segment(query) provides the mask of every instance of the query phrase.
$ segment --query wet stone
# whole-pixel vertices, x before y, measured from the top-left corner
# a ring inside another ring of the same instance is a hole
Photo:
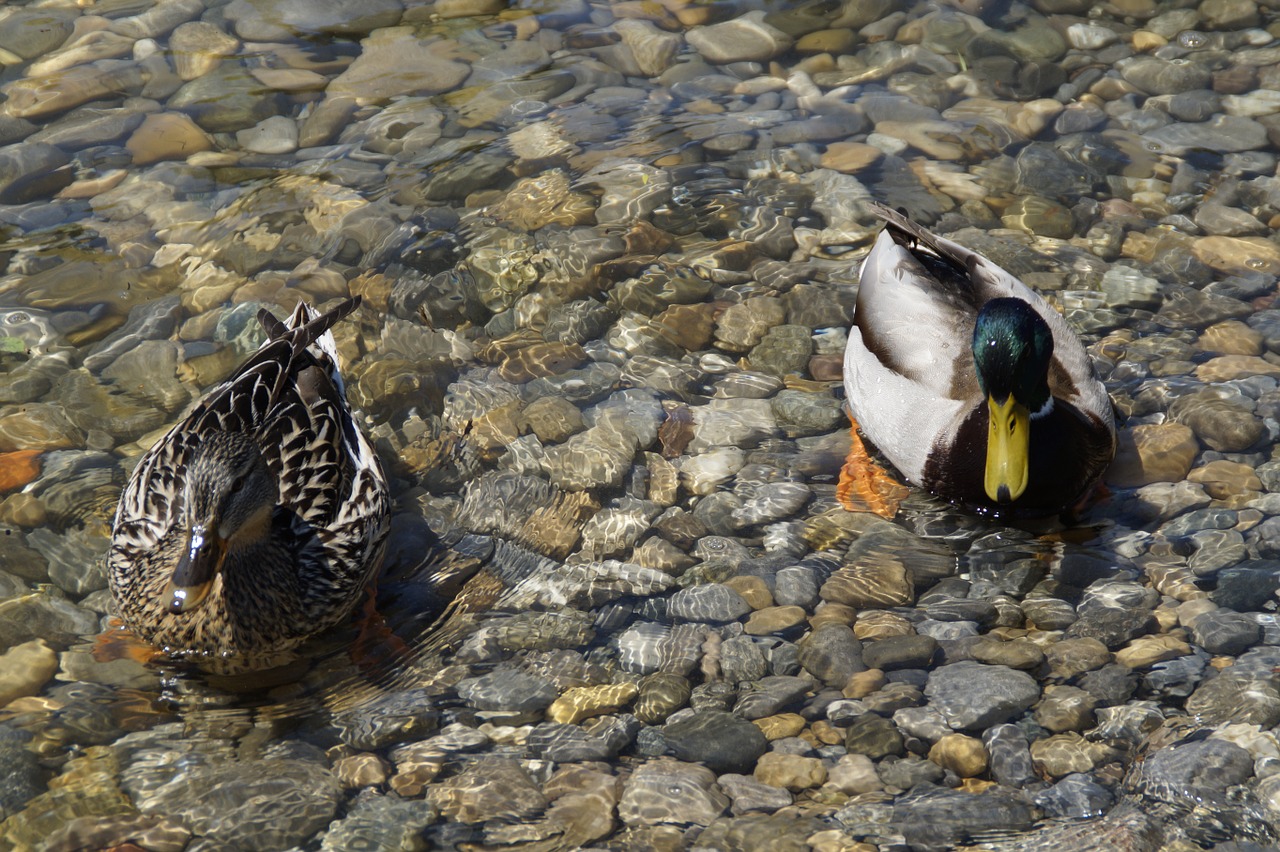
[[[814,628],[812,632],[799,643],[799,660],[802,667],[816,678],[831,686],[843,687],[853,675],[868,668],[862,661],[862,643],[857,640],[849,627],[839,624],[825,624]]]
[[[1008,641],[999,641],[988,637],[984,637],[969,647],[969,653],[979,662],[995,665],[1001,665],[1016,669],[1034,672],[1046,661],[1045,652],[1037,645],[1031,641],[1016,639]]]
[[[426,690],[405,690],[382,695],[370,702],[340,714],[335,720],[342,741],[357,750],[370,750],[411,738],[419,739],[437,728],[439,714]]]
[[[1198,148],[1222,153],[1246,151],[1262,148],[1266,145],[1266,130],[1261,124],[1247,117],[1218,114],[1212,120],[1196,123],[1175,123],[1153,131],[1145,136],[1153,145],[1157,145],[1161,151],[1177,156]]]
[[[771,328],[756,346],[752,348],[748,358],[751,368],[782,378],[790,374],[803,375],[813,348],[810,329],[802,326],[785,324]]]
[[[756,811],[771,813],[792,803],[794,798],[788,791],[777,786],[764,783],[753,777],[734,773],[726,773],[718,777],[717,782],[721,788],[731,799],[731,811],[735,816]]]
[[[1213,391],[1206,391],[1178,399],[1170,408],[1170,417],[1186,425],[1207,445],[1213,449],[1225,452],[1239,452],[1247,449],[1257,442],[1265,432],[1264,426],[1250,411],[1235,403],[1223,398]]]
[[[320,848],[327,852],[357,848],[406,848],[412,845],[436,819],[435,809],[424,800],[404,800],[388,795],[371,794],[359,796],[344,817],[331,824],[325,834]]]
[[[495,819],[513,821],[534,816],[546,807],[547,799],[526,771],[515,761],[502,758],[481,758],[470,764],[457,774],[436,782],[427,789],[427,800],[447,818],[464,823],[477,823]]]
[[[784,633],[801,624],[805,623],[807,616],[803,608],[796,606],[775,606],[761,609],[751,613],[744,625],[744,630],[748,635],[759,636],[765,636],[777,633]]]
[[[590,761],[606,761],[615,757],[634,740],[639,724],[634,718],[605,716],[589,720],[582,725],[549,723],[536,726],[529,734],[526,740],[526,747],[532,755],[559,763]]]
[[[929,751],[929,760],[963,778],[973,778],[985,773],[988,767],[989,755],[981,740],[960,734],[949,734],[937,741]]]
[[[827,771],[820,759],[776,752],[770,752],[761,756],[754,771],[755,779],[764,784],[797,792],[820,786],[827,780]]]
[[[673,594],[668,604],[668,612],[674,619],[692,622],[706,622],[721,623],[739,620],[751,612],[751,607],[739,594],[727,586],[715,582],[682,590]]]
[[[785,33],[767,24],[763,10],[747,13],[733,20],[690,30],[686,36],[689,43],[709,62],[719,64],[747,61],[761,61],[773,58],[791,46],[792,38]]]
[[[827,601],[844,604],[861,609],[873,609],[907,605],[914,601],[914,591],[912,583],[905,568],[896,564],[859,567],[848,566],[840,569],[823,584],[820,591],[821,597]]]
[[[1141,425],[1120,432],[1120,444],[1115,461],[1106,476],[1108,482],[1120,487],[1142,486],[1157,482],[1177,482],[1185,477],[1200,449],[1192,428],[1179,423]]]
[[[1150,630],[1152,617],[1149,611],[1143,610],[1122,609],[1117,607],[1099,607],[1084,612],[1066,631],[1065,638],[1070,639],[1087,638],[1096,639],[1112,650],[1117,648],[1126,642]]]
[[[1084,690],[1077,687],[1062,685],[1051,685],[1046,688],[1044,695],[1035,710],[1034,718],[1042,727],[1054,733],[1060,733],[1068,731],[1083,731],[1093,726],[1095,703],[1093,696]]]
[[[668,672],[654,672],[640,681],[638,694],[633,706],[634,713],[639,720],[647,724],[661,724],[673,713],[687,704],[691,693],[691,687],[687,678]]]
[[[7,648],[41,638],[55,647],[64,648],[97,631],[98,618],[92,613],[82,609],[62,598],[38,592],[24,595],[0,602],[0,648]]]
[[[757,726],[737,715],[715,710],[702,710],[668,723],[662,730],[669,751],[680,760],[703,764],[717,772],[749,773],[768,748],[767,740]]]
[[[851,754],[864,755],[873,760],[880,760],[891,755],[900,755],[905,751],[902,735],[890,720],[873,713],[853,717],[846,730],[845,746]]]
[[[226,8],[226,16],[234,25],[238,34],[243,38],[268,41],[287,40],[300,35],[311,34],[358,35],[375,29],[392,26],[399,21],[402,6],[399,0],[375,0],[354,10],[335,0],[323,0],[314,4],[287,0],[234,0]]]
[[[243,848],[286,847],[299,843],[327,825],[336,814],[341,792],[337,779],[324,767],[297,759],[256,760],[241,764],[189,766],[182,773],[141,797],[135,796],[140,811],[179,820],[195,832],[216,841]],[[130,784],[126,773],[125,786]]]
[[[1271,599],[1280,587],[1280,561],[1264,559],[1247,561],[1235,567],[1222,571],[1216,578],[1216,588],[1209,594],[1212,601],[1225,608],[1239,612],[1257,612]]]
[[[19,204],[53,194],[71,182],[73,176],[69,169],[63,168],[69,161],[69,157],[60,149],[47,143],[30,142],[0,147],[0,204]]]
[[[556,698],[555,686],[544,678],[521,672],[502,671],[490,673],[480,677],[459,682],[457,688],[459,696],[479,710],[492,710],[525,713],[546,709]]]
[[[20,697],[38,694],[46,683],[58,669],[58,659],[56,653],[42,640],[37,639],[13,646],[0,655],[0,707]]]
[[[1250,613],[1241,613],[1223,609],[1219,609],[1198,615],[1190,624],[1193,641],[1211,654],[1236,656],[1258,643],[1262,637],[1262,631],[1256,619]]]
[[[747,719],[752,720],[774,715],[789,709],[811,690],[812,684],[806,679],[794,676],[768,676],[741,688],[739,697],[734,706],[733,713]]]
[[[772,407],[779,425],[788,436],[797,437],[823,433],[840,426],[845,417],[840,404],[835,398],[825,394],[790,389],[779,391],[772,401]]]
[[[636,769],[626,783],[618,809],[618,817],[628,826],[669,824],[680,825],[708,825],[728,809],[730,801],[718,787],[713,772],[702,766],[670,760],[658,760],[646,763]]]
[[[938,649],[938,643],[933,637],[920,635],[885,638],[867,643],[863,646],[862,657],[867,666],[885,671],[892,671],[900,669],[920,669],[928,667]]]
[[[814,570],[804,566],[794,566],[780,569],[774,577],[773,599],[780,605],[796,605],[811,609],[818,599],[818,583]]]
[[[1274,685],[1262,679],[1246,676],[1223,675],[1201,683],[1187,699],[1186,706],[1187,712],[1195,715],[1209,724],[1228,722],[1259,725],[1267,729],[1280,722],[1280,695]]]
[[[936,707],[947,719],[952,728],[959,731],[983,728],[1013,719],[1040,698],[1040,689],[1035,680],[1025,673],[1002,666],[990,666],[974,662],[959,662],[932,671],[924,691],[931,705]]]

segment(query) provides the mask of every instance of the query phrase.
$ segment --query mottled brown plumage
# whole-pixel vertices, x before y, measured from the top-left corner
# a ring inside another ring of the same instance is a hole
[[[214,388],[141,459],[118,502],[109,557],[109,584],[127,627],[172,656],[234,661],[247,666],[269,661],[349,615],[381,562],[389,503],[382,467],[347,406],[330,327],[359,305],[353,298],[322,315],[303,303],[284,324],[265,310],[258,314],[269,338],[231,377]]]

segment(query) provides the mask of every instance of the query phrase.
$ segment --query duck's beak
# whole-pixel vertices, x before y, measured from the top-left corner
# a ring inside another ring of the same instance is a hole
[[[192,526],[187,544],[165,589],[168,610],[175,615],[195,610],[204,602],[225,559],[227,551],[227,542],[215,529],[199,523]]]
[[[1002,504],[1012,502],[1022,495],[1028,483],[1030,413],[1026,407],[1019,403],[1011,393],[1002,403],[988,395],[989,427],[984,486],[989,499]]]

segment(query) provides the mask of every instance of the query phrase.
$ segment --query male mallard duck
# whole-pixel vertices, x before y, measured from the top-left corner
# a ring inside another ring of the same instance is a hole
[[[110,586],[127,627],[172,656],[249,659],[274,657],[348,616],[379,566],[387,529],[389,498],[381,464],[348,409],[330,327],[360,304],[356,297],[322,315],[302,303],[284,324],[264,309],[258,316],[269,338],[230,378],[218,385],[141,458],[121,496],[114,519],[109,564]]]
[[[1030,517],[1056,514],[1080,500],[1102,475],[1116,452],[1113,406],[1080,341],[1053,307],[1015,277],[973,251],[935,235],[885,206],[872,207],[886,222],[862,268],[854,318],[844,359],[844,379],[849,407],[862,432],[910,482],[983,513]]]

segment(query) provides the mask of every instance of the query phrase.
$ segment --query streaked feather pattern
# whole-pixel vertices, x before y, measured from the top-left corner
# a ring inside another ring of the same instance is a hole
[[[118,503],[109,558],[109,581],[126,624],[143,638],[173,655],[246,658],[279,654],[349,614],[381,562],[390,504],[384,475],[374,451],[356,423],[346,401],[330,327],[358,307],[359,299],[350,299],[322,315],[304,303],[283,323],[264,310],[259,316],[269,338],[231,377],[215,387],[140,460]],[[267,539],[254,547],[252,558],[229,555],[207,602],[194,611],[176,614],[167,609],[163,592],[184,544],[183,510],[191,455],[203,438],[216,431],[251,434],[279,488]]]

